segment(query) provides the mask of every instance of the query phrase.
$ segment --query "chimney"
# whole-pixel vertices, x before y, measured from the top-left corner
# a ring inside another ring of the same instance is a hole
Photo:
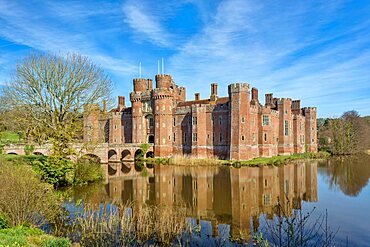
[[[218,92],[218,84],[216,83],[212,83],[211,86],[211,99],[212,101],[216,101],[217,100]]]
[[[252,89],[252,100],[258,102],[258,89],[254,87]]]
[[[195,99],[196,101],[200,100],[200,93],[195,93]]]
[[[292,103],[292,110],[293,114],[300,114],[300,100],[293,100]]]
[[[119,111],[120,111],[125,108],[125,97],[123,96],[118,96],[118,107]]]
[[[273,104],[272,100],[273,102],[273,94],[271,93],[268,94],[265,94],[265,105],[269,105],[272,106]]]
[[[106,100],[103,100],[103,112],[106,113],[107,109],[107,104]]]

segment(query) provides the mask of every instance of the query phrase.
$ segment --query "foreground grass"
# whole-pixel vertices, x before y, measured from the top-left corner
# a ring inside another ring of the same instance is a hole
[[[69,239],[55,237],[47,234],[41,230],[36,228],[27,227],[21,226],[10,228],[0,230],[0,247],[14,247],[27,246],[31,247],[35,246],[50,247],[64,247],[71,246],[71,243]]]
[[[329,157],[331,155],[327,152],[321,152],[316,153],[310,153],[296,154],[284,156],[262,157],[255,158],[251,160],[237,161],[233,161],[223,160],[208,158],[200,159],[188,157],[182,157],[160,158],[149,158],[145,159],[146,162],[151,164],[174,165],[181,165],[204,166],[231,165],[236,167],[245,166],[251,166],[276,165],[283,165],[293,161],[303,160],[310,159],[321,159]]]

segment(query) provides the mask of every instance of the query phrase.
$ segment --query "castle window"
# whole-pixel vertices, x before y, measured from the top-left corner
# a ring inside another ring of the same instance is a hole
[[[197,133],[193,133],[192,138],[193,136],[192,141],[195,142],[197,141]]]
[[[164,112],[165,110],[165,106],[163,104],[162,109]]]
[[[197,123],[197,117],[193,117],[192,120],[193,125],[196,125]]]
[[[173,133],[173,140],[175,143],[176,139],[176,133]]]
[[[265,195],[263,195],[263,205],[270,205],[271,199],[271,195],[269,194]]]
[[[264,140],[266,143],[267,139],[267,133],[265,131],[264,136]]]
[[[176,126],[176,118],[173,118],[173,126]]]
[[[169,140],[171,140],[171,136],[169,134]]]
[[[314,139],[310,140],[313,142],[311,143],[314,143]]]
[[[285,110],[285,114],[287,115],[288,114],[288,110]]]
[[[220,133],[219,137],[219,141],[222,142],[222,133]]]
[[[210,137],[209,133],[208,135],[207,133],[207,139],[211,138]]]
[[[149,126],[152,127],[153,127],[154,123],[154,121],[152,117],[150,117],[149,120]]]
[[[192,117],[190,115],[188,119],[188,124],[191,125],[192,123]]]
[[[244,140],[244,136],[241,136],[241,140],[245,141]]]
[[[162,127],[165,128],[166,126],[166,124],[164,123],[162,123]]]
[[[245,121],[244,115],[241,120],[242,123],[246,122]]]
[[[214,123],[214,116],[212,116],[212,126]]]
[[[117,129],[117,125],[114,125],[114,129]]]
[[[288,136],[289,132],[289,125],[288,120],[285,120],[284,125],[284,132],[285,136]]]
[[[265,115],[263,115],[263,126],[265,126],[269,125],[269,116]]]
[[[264,186],[267,187],[268,186],[268,182],[266,178],[264,181]]]
[[[222,125],[222,116],[220,116],[219,119],[219,124]]]
[[[183,134],[183,139],[185,144],[187,140],[187,137],[186,139],[187,135],[185,131]]]

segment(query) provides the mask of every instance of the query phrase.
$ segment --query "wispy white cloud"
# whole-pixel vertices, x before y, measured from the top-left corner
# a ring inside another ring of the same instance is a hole
[[[182,47],[171,58],[169,66],[180,82],[185,82],[191,94],[197,90],[208,97],[209,91],[208,86],[211,81],[219,82],[222,95],[226,95],[227,84],[237,81],[247,81],[260,89],[261,93],[270,91],[275,92],[278,97],[302,98],[303,105],[315,105],[327,110],[326,105],[336,101],[338,107],[335,111],[346,110],[341,100],[348,101],[347,106],[358,99],[357,93],[365,90],[370,91],[370,84],[366,67],[370,64],[369,50],[370,36],[366,31],[370,26],[368,22],[364,21],[358,22],[344,28],[340,23],[345,17],[341,9],[343,1],[317,3],[300,2],[283,7],[274,1],[260,2],[232,0],[225,0],[220,3],[214,16],[208,20],[203,30]],[[326,115],[331,114],[326,111],[320,113]]]
[[[151,15],[152,11],[146,9],[142,2],[134,1],[126,1],[122,6],[122,10],[125,16],[124,20],[133,30],[136,33],[135,38],[141,42],[147,39],[159,46],[166,47],[173,45],[171,41],[173,36],[161,25],[160,20],[157,16]]]
[[[45,13],[37,14],[31,12],[30,6],[25,6],[15,2],[10,2],[0,1],[0,23],[2,27],[0,30],[0,36],[13,43],[30,47],[32,49],[50,52],[76,52],[90,57],[104,68],[113,72],[117,75],[125,76],[133,73],[135,67],[123,57],[119,58],[114,55],[110,55],[103,51],[90,35],[88,31],[81,25],[89,18],[93,16],[110,13],[114,12],[109,6],[103,10],[101,5],[96,11],[92,8],[83,7],[82,5],[65,4],[49,3],[43,6],[40,11],[44,11]],[[106,30],[95,29],[95,35],[99,35],[99,32],[106,32]],[[122,12],[115,10],[116,14]],[[121,22],[121,15],[118,22]],[[50,16],[46,14],[51,12]],[[55,22],[55,18],[59,20]]]

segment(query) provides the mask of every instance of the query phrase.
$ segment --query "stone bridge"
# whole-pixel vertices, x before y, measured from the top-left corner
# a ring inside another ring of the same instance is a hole
[[[136,156],[141,154],[145,157],[154,157],[153,146],[154,145],[150,145],[145,155],[141,147],[140,149],[141,144],[134,144],[114,145],[106,143],[102,143],[94,145],[88,145],[79,143],[72,145],[78,154],[81,156],[87,155],[91,157],[95,157],[99,159],[101,163],[115,162],[126,161],[133,161]],[[12,154],[25,155],[25,145],[15,144],[11,144],[4,147],[4,154]],[[51,144],[46,144],[44,145],[35,145],[35,150],[34,148],[33,154],[38,155],[50,155],[51,151]]]

